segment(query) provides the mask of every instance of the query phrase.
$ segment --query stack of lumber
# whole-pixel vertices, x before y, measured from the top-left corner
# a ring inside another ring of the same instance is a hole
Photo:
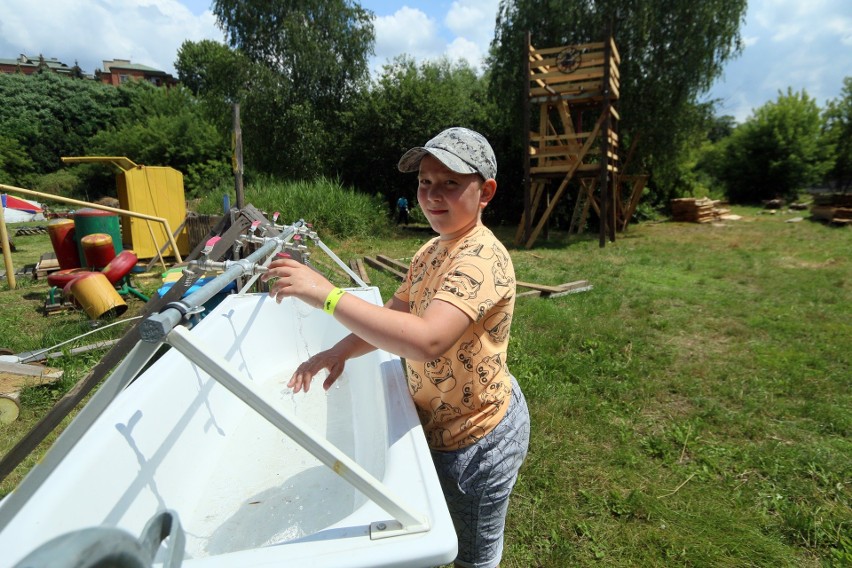
[[[60,270],[60,266],[58,260],[53,252],[43,253],[39,261],[34,267],[33,274],[36,279],[45,277],[51,273]]]
[[[819,194],[814,196],[813,203],[810,210],[813,219],[840,224],[852,224],[852,194]]]
[[[671,200],[673,220],[677,222],[685,222],[708,223],[718,219],[722,215],[729,211],[717,207],[721,201],[705,198],[679,198]]]

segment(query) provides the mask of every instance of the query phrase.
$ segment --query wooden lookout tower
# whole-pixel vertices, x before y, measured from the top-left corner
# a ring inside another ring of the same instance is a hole
[[[604,246],[607,239],[614,242],[616,230],[623,230],[638,204],[647,176],[622,176],[619,159],[618,112],[615,106],[620,92],[619,68],[620,56],[611,36],[605,42],[537,49],[531,44],[529,32],[527,38],[526,74],[529,78],[524,114],[526,139],[524,212],[516,236],[516,244],[531,248],[553,214],[561,198],[566,195],[576,195],[568,234],[581,232],[592,208],[600,220],[600,247]],[[537,124],[529,124],[536,105],[539,110]],[[556,191],[549,193],[555,184]]]

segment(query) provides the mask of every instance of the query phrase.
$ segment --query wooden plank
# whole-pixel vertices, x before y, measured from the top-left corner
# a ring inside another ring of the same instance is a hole
[[[593,289],[593,287],[587,280],[582,280],[564,284],[557,287],[552,287],[559,291],[551,292],[540,290],[532,290],[525,292],[516,295],[516,298],[527,297],[558,298],[570,294],[583,292]]]
[[[605,45],[605,42],[592,42],[592,43],[569,45],[565,45],[556,47],[544,48],[539,48],[535,49],[535,52],[543,56],[548,55],[557,54],[568,48],[573,48],[580,51],[591,52],[603,50]]]
[[[24,363],[6,362],[0,360],[0,374],[4,375],[12,375],[24,377],[34,377],[43,378],[49,380],[54,380],[60,378],[64,372],[60,369],[45,367],[38,365],[32,365]]]
[[[545,84],[555,87],[563,83],[569,83],[581,81],[587,81],[590,79],[598,79],[604,77],[604,68],[600,66],[585,68],[581,67],[577,70],[569,73],[551,70],[547,72],[535,73],[531,73],[531,79],[542,80]]]
[[[533,283],[522,281],[516,281],[516,286],[552,293],[557,293],[563,290],[559,286],[555,286]]]
[[[354,258],[350,260],[350,267],[361,279],[364,283],[369,285],[371,283],[365,267],[362,260],[358,258]]]
[[[406,273],[409,269],[409,265],[405,263],[381,254],[378,254],[376,257],[378,260],[390,266],[394,267]]]
[[[580,133],[545,135],[541,135],[538,133],[531,133],[531,141],[536,142],[542,142],[546,143],[553,142],[562,143],[567,142],[570,140],[578,140],[582,139],[584,140],[589,136],[590,132],[580,132]]]
[[[610,50],[611,56],[616,63],[616,64],[620,64],[621,60],[621,57],[615,43],[614,38],[610,37],[609,41],[610,45]]]
[[[565,173],[577,171],[588,172],[600,171],[600,164],[582,164],[574,167],[575,161],[564,165],[540,167],[531,167],[531,174]],[[589,155],[589,152],[584,153]]]
[[[592,87],[582,87],[572,83],[560,83],[556,84],[530,88],[529,93],[529,97],[547,96],[563,98],[571,98],[582,101],[592,100],[596,97],[602,96],[604,86],[602,82],[598,82]]]
[[[602,71],[605,61],[602,55],[600,57],[590,58],[583,56],[579,64],[575,69],[567,73],[563,71],[559,70],[555,59],[540,60],[530,61],[535,64],[530,69],[530,80],[543,80],[549,84],[553,81],[561,82],[578,80],[576,76],[582,70],[600,69]]]
[[[401,280],[405,279],[405,274],[398,271],[394,268],[383,263],[374,258],[365,255],[364,260],[366,263],[374,268],[390,273],[395,276]]]

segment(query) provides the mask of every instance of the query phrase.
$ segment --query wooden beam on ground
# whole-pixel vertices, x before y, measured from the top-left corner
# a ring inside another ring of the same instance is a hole
[[[4,376],[11,375],[21,377],[36,377],[44,380],[41,382],[48,382],[60,378],[63,374],[63,370],[61,369],[47,367],[25,363],[0,361],[0,376]]]
[[[405,279],[405,273],[398,271],[395,267],[386,264],[374,258],[365,255],[364,260],[365,262],[372,267],[389,273],[401,280]]]
[[[367,285],[371,284],[370,280],[365,267],[362,260],[358,258],[352,258],[349,263],[350,267],[361,279]],[[354,285],[358,283],[353,280]]]
[[[539,291],[550,293],[557,293],[562,291],[561,286],[554,286],[532,283],[521,281],[516,281],[516,286],[521,287],[528,288]]]
[[[403,272],[403,274],[408,273],[409,265],[405,263],[389,257],[388,256],[379,254],[376,258],[381,262],[385,263],[386,265],[391,266]]]
[[[62,369],[58,369],[24,363],[14,362],[6,362],[0,361],[0,391],[8,385],[11,385],[17,381],[26,381],[35,382],[40,384],[53,381],[59,379],[63,373]]]
[[[516,285],[533,288],[532,290],[518,294],[516,294],[516,298],[527,297],[558,298],[565,295],[587,291],[592,289],[593,287],[586,279],[568,283],[557,286],[550,286],[518,282],[517,281]]]

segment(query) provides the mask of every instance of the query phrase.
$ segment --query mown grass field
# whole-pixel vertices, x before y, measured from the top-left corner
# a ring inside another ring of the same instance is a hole
[[[742,220],[706,225],[663,222],[634,225],[601,250],[596,236],[567,238],[556,231],[530,251],[509,246],[519,280],[549,284],[588,279],[594,290],[558,298],[519,298],[513,323],[509,365],[525,390],[533,420],[531,449],[511,502],[503,567],[632,566],[848,566],[852,562],[852,230],[810,222],[787,223],[794,213],[765,214],[758,209],[734,208]],[[40,312],[47,286],[40,282],[19,282],[20,290],[10,291],[4,281],[0,288],[0,346],[19,351],[49,346],[56,340],[89,329],[80,313],[45,318]],[[60,386],[26,389],[21,419],[0,429],[0,451],[5,453],[97,357],[65,357],[53,363],[69,370]],[[394,234],[326,241],[342,259],[382,253],[406,261],[429,233],[401,230]],[[397,285],[391,277],[371,270],[371,277],[387,298]],[[40,236],[15,239],[23,254],[50,243],[32,244]],[[0,486],[3,495],[12,489],[31,461]],[[495,229],[507,244],[511,243],[514,225]]]

